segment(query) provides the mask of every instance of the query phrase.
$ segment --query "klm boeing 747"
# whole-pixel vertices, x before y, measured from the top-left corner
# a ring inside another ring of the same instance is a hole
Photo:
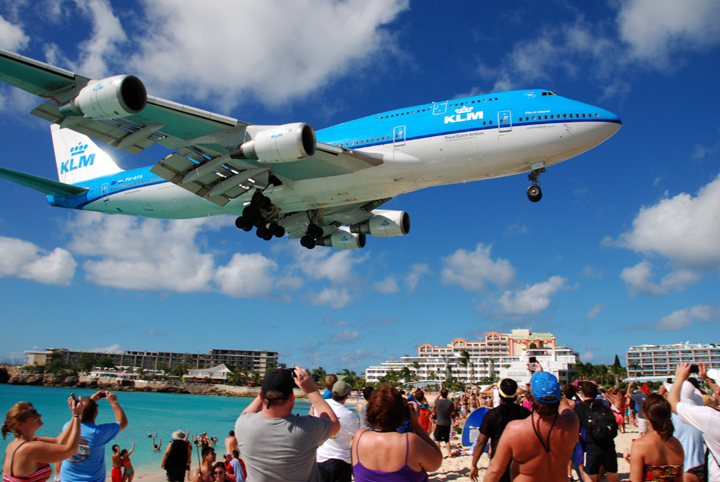
[[[272,126],[252,124],[147,95],[145,87],[136,76],[122,75],[94,80],[10,52],[0,51],[0,80],[44,98],[44,102],[31,112],[51,123],[59,182],[1,168],[0,177],[45,193],[51,206],[155,218],[176,219],[226,214],[236,215],[236,226],[266,240],[277,237],[299,238],[303,247],[330,246],[338,250],[363,248],[368,234],[378,238],[407,235],[411,224],[407,212],[378,209],[394,196],[428,187],[527,173],[530,183],[526,195],[535,203],[543,196],[537,178],[547,167],[578,155],[605,141],[621,128],[621,119],[606,110],[537,89],[486,94],[392,110],[316,131],[303,122]],[[166,147],[171,153],[151,167],[124,171],[91,138],[135,155],[155,143]]]

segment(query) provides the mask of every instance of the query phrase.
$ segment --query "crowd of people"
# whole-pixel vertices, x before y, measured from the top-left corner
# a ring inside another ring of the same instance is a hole
[[[428,481],[428,474],[439,469],[446,457],[456,456],[451,440],[473,410],[486,407],[473,449],[468,477],[474,482],[480,480],[478,464],[482,454],[489,451],[490,462],[482,481],[561,481],[598,482],[603,475],[610,482],[619,481],[615,437],[626,429],[638,432],[629,452],[629,481],[720,482],[720,410],[716,408],[720,390],[704,364],[693,366],[684,363],[677,366],[674,383],[670,379],[654,393],[647,384],[635,393],[632,382],[626,390],[604,390],[590,380],[561,387],[556,377],[535,364],[529,385],[521,388],[513,379],[504,379],[482,391],[474,390],[451,397],[446,388],[433,397],[416,388],[407,394],[388,385],[365,389],[353,412],[346,406],[352,391],[350,385],[331,374],[325,380],[322,395],[308,372],[302,368],[270,370],[264,377],[259,395],[244,410],[225,439],[225,454],[220,462],[215,453],[216,437],[179,430],[173,432],[160,461],[169,482],[191,482],[333,481]],[[45,482],[53,474],[51,463],[60,468],[55,482],[105,482],[105,448],[129,423],[114,393],[100,391],[84,399],[68,398],[70,420],[56,438],[35,435],[44,422],[30,402],[18,402],[7,413],[2,429],[3,436],[15,435],[7,447],[3,467],[3,482]],[[112,445],[111,482],[133,482],[134,470],[131,459],[135,446],[134,441],[129,449]],[[295,414],[295,392],[298,388],[312,404],[308,415]],[[99,402],[104,399],[110,406],[116,421],[98,425]],[[199,466],[190,472],[193,443],[200,452]],[[154,452],[162,449],[161,439],[151,434]],[[704,393],[700,380],[709,388]]]

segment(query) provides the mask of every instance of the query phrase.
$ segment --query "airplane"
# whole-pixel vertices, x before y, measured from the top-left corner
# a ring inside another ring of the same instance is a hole
[[[528,173],[527,197],[534,203],[543,197],[538,179],[548,166],[570,159],[604,142],[621,128],[621,118],[606,110],[561,96],[550,90],[530,89],[469,96],[383,112],[316,131],[303,121],[281,125],[256,125],[149,95],[140,79],[133,75],[118,75],[96,80],[0,49],[0,80],[45,99],[31,113],[52,123],[51,128],[59,182],[0,167],[0,177],[45,193],[51,206],[153,218],[176,219],[225,214],[237,216],[235,226],[267,240],[277,237],[299,238],[303,247],[330,246],[339,250],[364,248],[367,236],[388,237],[407,235],[411,225],[407,212],[378,209],[395,196],[433,186],[452,184]],[[90,138],[136,155],[155,143],[171,150],[168,155],[152,166],[124,171]]]

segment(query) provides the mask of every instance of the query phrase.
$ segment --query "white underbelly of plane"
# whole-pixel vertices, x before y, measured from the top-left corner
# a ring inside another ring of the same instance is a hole
[[[284,212],[291,212],[330,207],[391,197],[427,187],[501,177],[531,171],[531,165],[540,162],[550,166],[578,155],[601,143],[620,129],[618,124],[602,122],[569,123],[514,127],[504,133],[496,130],[466,133],[462,136],[441,136],[408,141],[405,145],[385,154],[385,161],[383,165],[354,173],[330,178],[299,181],[291,186],[280,186],[266,192]]]

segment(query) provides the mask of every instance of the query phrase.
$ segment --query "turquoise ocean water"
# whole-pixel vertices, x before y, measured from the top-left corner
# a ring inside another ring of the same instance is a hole
[[[161,471],[160,464],[163,452],[171,438],[171,432],[180,429],[195,434],[207,432],[209,436],[215,435],[219,439],[215,449],[219,456],[225,452],[224,439],[234,427],[237,417],[252,400],[251,398],[239,398],[143,392],[116,392],[120,404],[129,419],[129,426],[118,435],[115,441],[122,448],[130,449],[131,442],[135,442],[136,447],[131,459],[137,472],[141,474]],[[74,392],[79,396],[90,396],[94,390],[30,386],[0,385],[0,407],[3,422],[6,413],[15,403],[22,400],[31,402],[41,415],[44,425],[36,434],[42,436],[57,436],[66,422],[71,419],[66,399]],[[108,402],[100,400],[97,424],[113,422],[115,418]],[[162,438],[163,448],[159,453],[152,449],[152,439],[147,436],[156,433]],[[310,406],[309,402],[296,402],[295,413],[307,414]],[[6,446],[11,440],[12,434],[8,434],[7,440],[0,440],[0,447],[4,456]],[[192,467],[197,467],[197,450],[194,446]],[[109,473],[110,443],[106,448],[106,460]]]

